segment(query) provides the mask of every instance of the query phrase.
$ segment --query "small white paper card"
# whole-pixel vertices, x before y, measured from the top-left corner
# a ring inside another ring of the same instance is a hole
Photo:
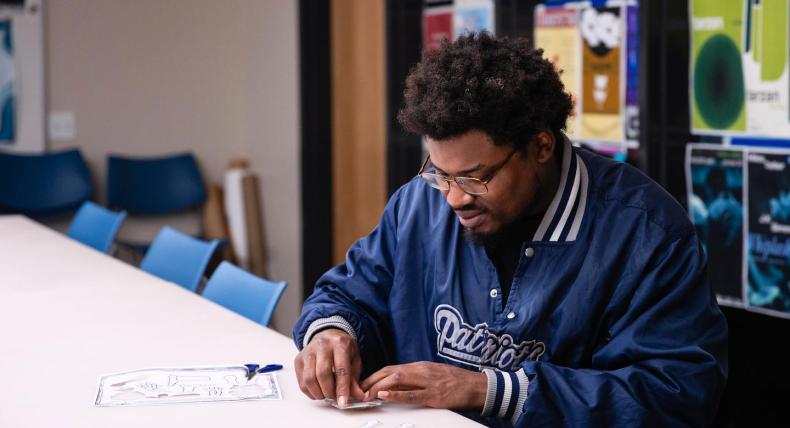
[[[222,401],[259,400],[281,400],[282,396],[275,373],[266,373],[256,374],[251,380],[247,381],[247,370],[244,366],[230,367],[176,368],[150,368],[103,376],[100,381],[97,396],[95,402],[95,406],[117,406]]]

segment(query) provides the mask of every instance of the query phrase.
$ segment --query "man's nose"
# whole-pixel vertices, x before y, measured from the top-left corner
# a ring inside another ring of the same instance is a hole
[[[462,208],[472,203],[474,199],[473,196],[468,194],[461,189],[455,181],[450,181],[450,187],[446,194],[446,199],[448,203],[452,209],[457,210]]]

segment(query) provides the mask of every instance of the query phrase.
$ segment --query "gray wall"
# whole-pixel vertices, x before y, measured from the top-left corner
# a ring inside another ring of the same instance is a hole
[[[260,179],[271,280],[288,280],[288,287],[275,316],[273,326],[282,332],[289,332],[301,306],[301,233],[298,38],[298,2],[275,0],[49,0],[47,4],[45,28],[47,111],[70,111],[76,114],[76,137],[72,142],[49,141],[49,150],[80,146],[96,180],[99,200],[104,201],[105,159],[108,153],[152,156],[191,149],[196,154],[207,181],[219,182],[230,158],[246,158]],[[127,237],[151,238],[160,225],[130,224],[121,232]],[[184,216],[171,220],[187,230],[195,219]]]

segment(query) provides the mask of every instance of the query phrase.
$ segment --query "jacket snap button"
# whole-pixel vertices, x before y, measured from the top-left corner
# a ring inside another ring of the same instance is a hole
[[[529,247],[525,249],[525,256],[528,257],[532,257],[534,254],[534,249],[531,247]]]

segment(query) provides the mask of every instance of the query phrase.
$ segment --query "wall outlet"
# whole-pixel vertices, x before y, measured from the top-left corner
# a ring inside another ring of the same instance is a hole
[[[49,113],[48,122],[48,136],[51,141],[72,141],[75,139],[76,129],[76,120],[75,113],[70,111],[63,111],[61,112],[53,112]]]

